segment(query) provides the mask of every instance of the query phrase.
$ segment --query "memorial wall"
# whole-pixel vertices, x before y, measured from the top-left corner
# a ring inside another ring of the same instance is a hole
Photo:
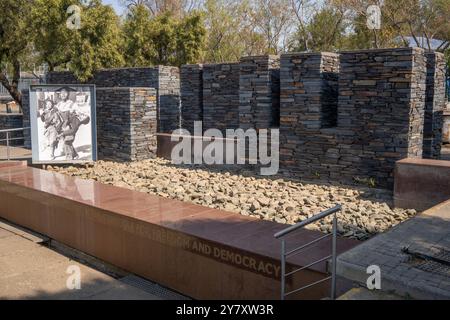
[[[97,136],[98,158],[104,160],[117,160],[130,161],[147,159],[152,158],[156,155],[156,102],[157,98],[156,89],[152,88],[124,87],[113,87],[111,88],[97,88],[96,92],[97,108]]]
[[[345,182],[362,182],[367,184],[391,188],[393,184],[393,172],[396,161],[405,158],[422,158],[424,126],[425,100],[425,83],[427,72],[426,60],[423,49],[404,48],[343,52],[338,55],[329,53],[309,54],[291,54],[282,56],[281,65],[280,167],[284,174],[311,179],[331,180]],[[439,105],[444,93],[436,92],[436,105]],[[441,144],[435,139],[434,144]]]
[[[374,179],[377,186],[393,187],[393,172],[396,161],[405,158],[418,158],[422,156],[423,131],[425,100],[425,90],[426,68],[424,52],[422,49],[404,48],[402,49],[390,49],[370,50],[359,52],[344,52],[340,54],[338,113],[337,125],[338,129],[338,144],[342,154],[338,164],[344,166],[339,170],[342,174],[352,178]]]
[[[443,137],[443,114],[445,107],[445,89],[446,67],[444,54],[433,52],[426,54],[427,64],[426,100],[424,129],[423,148],[423,158],[432,159],[439,159],[441,148]]]
[[[101,70],[89,82],[101,87],[153,87],[156,91],[157,117],[150,121],[157,121],[157,132],[168,133],[175,129],[182,127],[192,132],[194,121],[203,121],[203,130],[214,128],[222,130],[240,128],[280,128],[280,174],[306,179],[347,182],[361,182],[366,184],[392,188],[394,162],[407,157],[439,158],[442,135],[442,109],[444,105],[444,59],[440,53],[429,53],[417,48],[398,48],[355,51],[336,53],[300,53],[246,57],[235,63],[185,65],[180,68],[160,66],[156,67]],[[48,77],[48,83],[72,83],[76,80],[68,72],[51,72]],[[146,124],[134,133],[141,137],[150,134],[155,126]],[[126,158],[133,159],[154,156],[152,152],[139,157],[130,152]],[[105,108],[116,108],[110,100]],[[25,91],[24,97],[25,111],[28,97]],[[99,141],[99,154],[105,144]],[[132,121],[139,122],[139,116]],[[28,120],[24,117],[24,127]]]
[[[231,129],[235,129],[239,127],[239,71],[240,67],[239,63],[224,63],[220,64],[208,64],[203,66],[203,129],[216,128],[220,130]],[[183,96],[183,92],[180,94]]]
[[[329,53],[299,54],[282,54],[280,77],[281,81],[280,98],[280,170],[285,174],[311,179],[336,179],[333,168],[337,167],[337,163],[339,156],[335,125],[336,121],[337,89],[337,72],[339,68],[338,54]]]
[[[267,55],[265,56],[256,56],[244,57],[240,59],[239,82],[239,127],[245,130],[250,128],[257,129],[265,129],[279,126],[279,107],[280,69],[280,60],[279,56]]]
[[[164,66],[157,66],[153,67],[131,68],[121,68],[98,70],[93,77],[85,83],[94,84],[98,87],[147,87],[157,89],[158,123],[158,131],[168,133],[180,127],[180,76],[178,67]],[[71,72],[49,72],[46,81],[49,84],[74,84],[79,82]]]
[[[191,64],[181,66],[180,71],[180,80],[181,110],[182,128],[186,129],[192,134],[194,130],[194,122],[203,120],[203,64]]]

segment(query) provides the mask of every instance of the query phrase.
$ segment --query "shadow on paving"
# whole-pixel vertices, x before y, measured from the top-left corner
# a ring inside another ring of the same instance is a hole
[[[382,291],[387,292],[393,292],[404,297],[418,299],[450,299],[450,200],[428,210],[423,213],[394,227],[386,232],[378,235],[362,243],[358,246],[342,254],[338,259],[338,274],[351,280],[364,284],[368,276],[366,270],[371,265],[378,265],[381,271]]]

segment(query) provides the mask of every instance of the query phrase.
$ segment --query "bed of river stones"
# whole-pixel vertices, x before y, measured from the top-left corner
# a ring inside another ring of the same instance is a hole
[[[87,179],[93,179],[103,183],[110,184],[164,197],[171,198],[269,220],[281,223],[294,224],[333,206],[337,203],[342,204],[343,209],[338,215],[339,222],[338,227],[339,234],[346,237],[363,240],[373,235],[384,231],[416,214],[416,210],[393,208],[391,191],[355,186],[323,185],[279,178],[258,177],[245,170],[218,170],[202,167],[182,167],[173,165],[168,161],[161,158],[127,163],[101,161],[80,166],[48,166],[47,170],[54,171]],[[331,217],[309,226],[309,228],[323,232],[331,232]]]

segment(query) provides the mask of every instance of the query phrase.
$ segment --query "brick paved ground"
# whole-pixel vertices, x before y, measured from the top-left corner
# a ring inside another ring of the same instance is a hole
[[[414,258],[410,255],[402,252],[402,248],[407,248],[411,251],[439,258],[450,263],[450,201],[447,201],[397,226],[385,233],[377,236],[365,242],[353,249],[339,256],[337,268],[340,276],[365,284],[369,275],[365,272],[369,265],[378,265],[381,270],[381,290],[387,292],[393,292],[401,296],[422,299],[450,299],[450,268],[444,263],[428,262],[422,259]]]

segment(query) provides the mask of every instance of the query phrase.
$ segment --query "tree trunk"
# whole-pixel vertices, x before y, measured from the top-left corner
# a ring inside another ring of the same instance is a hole
[[[5,73],[4,72],[0,72],[0,82],[6,89],[18,105],[21,112],[23,112],[22,105],[22,95],[18,87],[19,82],[20,78],[20,64],[17,60],[13,62],[14,71],[13,73],[13,77],[11,81],[9,81]]]
[[[378,37],[377,30],[374,29],[373,32],[374,39],[373,44],[374,44],[374,48],[377,49],[379,48]]]

